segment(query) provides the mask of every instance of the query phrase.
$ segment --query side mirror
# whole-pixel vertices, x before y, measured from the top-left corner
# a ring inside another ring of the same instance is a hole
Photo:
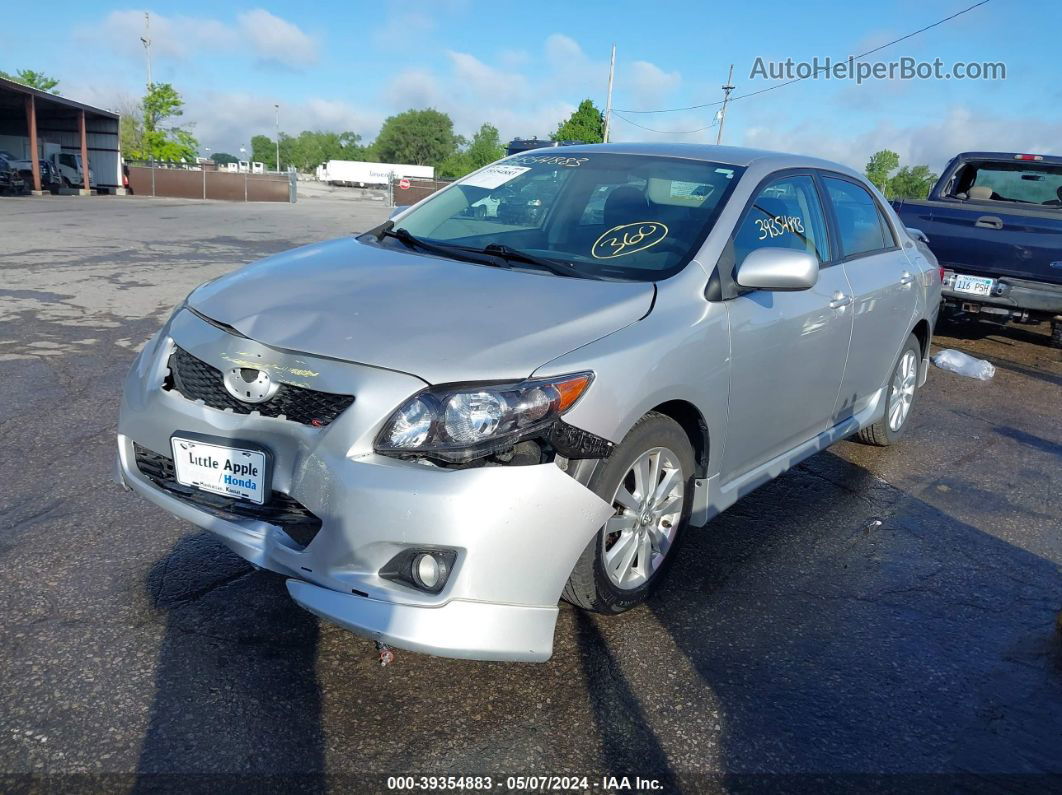
[[[388,220],[395,218],[399,214],[404,211],[408,209],[411,205],[406,205],[402,206],[397,206],[393,207],[388,217]]]
[[[739,267],[736,278],[738,284],[742,287],[775,291],[797,291],[809,289],[817,283],[819,272],[819,265],[816,257],[804,251],[779,248],[760,248],[749,253]]]

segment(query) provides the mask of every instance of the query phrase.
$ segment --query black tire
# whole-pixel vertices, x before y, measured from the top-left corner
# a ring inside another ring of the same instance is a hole
[[[883,447],[892,445],[898,442],[906,432],[917,400],[918,390],[917,384],[922,360],[922,351],[920,341],[912,334],[908,339],[890,373],[886,388],[886,400],[884,414],[879,421],[860,430],[856,436],[862,443]],[[904,363],[908,354],[913,352],[915,364],[914,389],[910,397],[910,404],[897,429],[891,428],[889,420],[896,400],[901,398],[893,387],[899,369]]]
[[[1062,349],[1062,321],[1056,320],[1052,320],[1052,332],[1050,346],[1057,349]]]
[[[596,468],[588,484],[589,488],[610,503],[617,489],[639,457],[656,447],[666,448],[675,455],[683,477],[683,502],[679,519],[674,525],[675,532],[662,560],[645,582],[635,587],[621,588],[610,579],[603,567],[605,527],[599,529],[582,553],[571,574],[562,594],[564,600],[583,609],[606,614],[621,613],[645,601],[666,573],[674,559],[689,521],[693,501],[695,468],[694,452],[686,433],[678,423],[663,414],[651,412],[639,420],[608,458]]]

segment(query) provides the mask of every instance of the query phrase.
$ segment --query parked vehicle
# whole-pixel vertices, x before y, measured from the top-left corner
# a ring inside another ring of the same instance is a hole
[[[51,155],[51,162],[58,172],[63,187],[70,188],[83,188],[83,179],[81,155],[77,153],[65,152],[56,152]],[[91,188],[95,188],[97,184],[93,170],[90,164],[89,171],[89,183]]]
[[[946,168],[926,201],[899,200],[892,203],[905,224],[922,231],[945,270],[943,294],[946,315],[963,316],[1004,324],[1013,319],[1052,322],[1052,345],[1062,348],[1062,157],[994,152],[966,152],[955,157]]]
[[[644,601],[666,571],[689,524],[700,526],[755,488],[838,440],[856,434],[871,444],[888,445],[902,439],[926,373],[932,326],[940,300],[940,273],[932,254],[911,237],[887,203],[859,174],[829,161],[743,149],[686,145],[613,144],[573,147],[561,157],[510,158],[473,173],[368,232],[271,257],[195,289],[139,354],[125,383],[117,437],[119,481],[173,514],[209,530],[251,563],[286,575],[294,601],[323,618],[389,645],[446,656],[540,662],[551,655],[558,599],[609,615]],[[538,194],[539,211],[506,225],[467,211],[488,196]],[[597,215],[590,206],[604,186],[608,193]]]
[[[508,155],[514,155],[533,150],[553,147],[578,145],[583,143],[582,141],[568,140],[560,141],[556,141],[549,139],[539,139],[535,137],[531,139],[524,139],[514,138],[506,147],[506,151]]]
[[[43,157],[38,159],[38,166],[41,176],[42,190],[57,192],[60,187],[79,187],[84,184],[80,169],[81,162],[80,155],[60,152],[54,152],[47,158]],[[32,161],[27,158],[19,158],[5,150],[0,150],[0,157],[4,157],[19,172],[25,184],[32,187]],[[94,176],[90,167],[90,185],[95,185]]]
[[[316,176],[320,181],[335,185],[359,187],[386,187],[392,178],[411,178],[432,179],[434,175],[434,168],[430,166],[336,160],[330,160],[318,168]]]
[[[38,165],[40,171],[41,189],[48,192],[55,194],[63,187],[61,179],[56,169],[49,160],[39,160]],[[32,189],[33,183],[32,167],[20,169],[19,173],[24,182],[27,191]]]
[[[21,193],[25,185],[15,165],[6,152],[0,151],[0,194],[7,193]]]

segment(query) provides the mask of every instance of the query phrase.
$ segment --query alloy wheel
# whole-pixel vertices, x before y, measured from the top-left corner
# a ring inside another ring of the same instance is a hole
[[[894,432],[898,431],[908,417],[912,404],[916,386],[918,364],[916,354],[911,350],[906,350],[896,369],[893,379],[891,388],[889,410],[889,428]]]
[[[610,581],[619,589],[630,590],[645,584],[660,567],[674,542],[684,507],[685,476],[677,455],[666,447],[654,447],[642,453],[633,463],[620,482],[613,497],[614,514],[605,524],[602,536],[602,565]]]

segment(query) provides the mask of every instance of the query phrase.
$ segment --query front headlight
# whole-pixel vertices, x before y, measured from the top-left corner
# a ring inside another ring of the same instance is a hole
[[[392,414],[377,437],[374,447],[378,453],[401,456],[416,455],[452,462],[465,462],[507,449],[522,439],[537,435],[572,407],[589,386],[593,378],[592,373],[584,373],[513,383],[476,386],[446,386],[429,388],[410,398]]]

